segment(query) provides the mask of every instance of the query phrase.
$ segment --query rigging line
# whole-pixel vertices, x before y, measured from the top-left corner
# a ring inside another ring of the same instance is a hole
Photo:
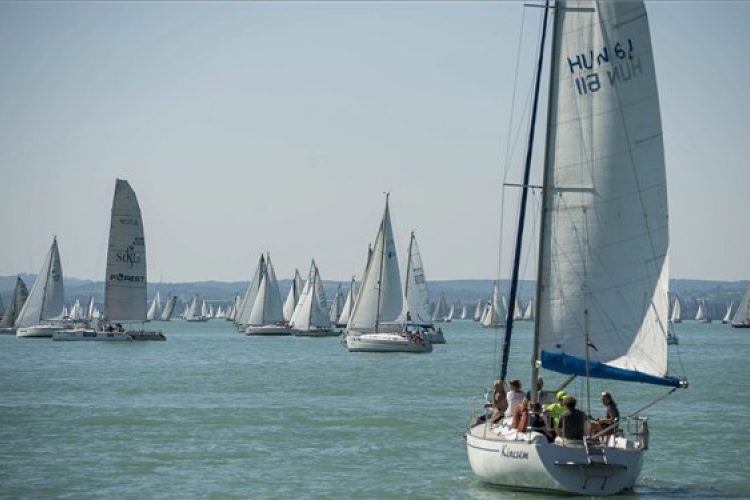
[[[506,376],[509,357],[509,350],[513,323],[514,303],[517,290],[520,259],[524,229],[526,207],[529,188],[523,188],[521,198],[521,202],[515,246],[513,268],[509,301],[509,308],[506,312],[506,328],[503,346],[503,354],[500,378],[504,380]],[[549,0],[545,0],[545,5],[541,38],[539,46],[539,53],[536,73],[534,102],[532,109],[529,138],[526,155],[523,184],[528,185],[531,167],[535,127],[543,65],[545,44],[547,31],[547,22],[549,11]]]

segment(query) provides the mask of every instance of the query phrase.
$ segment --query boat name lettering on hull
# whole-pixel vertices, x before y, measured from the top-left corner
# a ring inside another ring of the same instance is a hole
[[[510,449],[507,445],[504,445],[501,450],[501,453],[503,457],[514,459],[527,460],[529,459],[529,452]]]

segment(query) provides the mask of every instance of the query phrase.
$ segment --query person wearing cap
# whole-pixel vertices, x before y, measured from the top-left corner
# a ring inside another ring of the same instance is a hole
[[[601,397],[602,404],[606,405],[606,417],[602,419],[593,419],[591,423],[591,432],[595,435],[619,422],[620,417],[618,408],[612,396],[609,392],[602,392]],[[611,429],[610,431],[603,434],[611,434]]]
[[[553,428],[556,428],[560,418],[565,411],[564,405],[562,404],[563,400],[567,395],[565,391],[560,390],[556,393],[557,401],[558,402],[550,404],[545,407],[545,411],[550,415],[551,419],[551,424]]]
[[[583,440],[586,433],[586,423],[588,419],[586,414],[582,411],[576,408],[576,399],[572,396],[566,396],[563,400],[563,404],[566,410],[560,418],[557,432],[558,436],[566,440]]]

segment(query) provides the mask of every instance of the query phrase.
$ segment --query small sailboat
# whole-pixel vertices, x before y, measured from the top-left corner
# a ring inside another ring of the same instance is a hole
[[[414,230],[412,231],[405,264],[406,274],[404,282],[404,294],[406,310],[402,313],[406,320],[408,329],[421,331],[423,335],[429,339],[432,344],[446,344],[445,338],[441,328],[435,328],[430,313],[430,304],[428,296],[428,285],[421,254]]]
[[[582,377],[579,408],[586,408],[589,395],[603,380],[663,387],[668,393],[643,406],[644,410],[681,387],[687,387],[686,380],[669,374],[667,341],[668,315],[668,259],[669,247],[666,176],[657,90],[647,15],[642,1],[558,1],[551,8],[548,0],[545,4],[528,148],[522,186],[503,348],[497,374],[498,386],[506,382],[513,337],[515,299],[519,288],[532,154],[548,14],[554,12],[543,182],[539,229],[536,310],[530,367],[530,397],[532,404],[556,400],[555,391]],[[471,422],[465,436],[470,467],[481,481],[510,488],[594,496],[613,495],[635,487],[650,439],[646,418],[635,412],[602,432],[587,434],[584,424],[579,440],[559,436],[551,442],[542,427],[530,427],[522,412],[493,424],[482,409],[483,416]],[[538,390],[541,372],[569,377],[553,391]]]
[[[696,312],[695,321],[706,324],[712,321],[708,307],[707,299],[701,298],[698,302],[698,307]]]
[[[674,294],[674,298],[672,308],[672,312],[670,318],[670,322],[674,324],[680,323],[682,322],[681,303],[680,298],[678,294]]]
[[[404,328],[404,296],[391,221],[387,194],[385,207],[377,235],[369,257],[360,288],[348,323],[344,341],[349,352],[402,352],[425,353],[432,351],[432,344],[429,339],[421,335],[418,327],[413,331]]]
[[[473,320],[479,322],[482,318],[482,316],[484,311],[484,307],[485,303],[482,299],[478,299],[473,318]]]
[[[341,287],[341,283],[339,283],[335,294],[333,298],[330,302],[329,309],[329,318],[331,322],[331,325],[334,325],[340,316],[344,305],[344,299],[343,292]]]
[[[729,301],[728,300],[726,313],[722,319],[722,324],[726,324],[730,322],[732,317],[733,307],[733,301]]]
[[[449,311],[446,299],[443,291],[441,291],[438,297],[432,316],[432,322],[444,322],[447,316]]]
[[[147,269],[145,237],[141,212],[135,192],[126,180],[116,179],[115,188],[111,212],[105,279],[104,308],[97,328],[81,327],[59,331],[53,336],[53,340],[75,341],[82,340],[115,341],[144,340],[165,340],[165,336],[159,331],[145,331],[142,326],[147,320]]]
[[[285,321],[289,322],[297,304],[305,284],[300,275],[298,269],[295,269],[295,275],[291,283],[289,291],[283,307],[283,316]]]
[[[351,311],[356,300],[357,291],[354,277],[352,277],[349,289],[346,296],[341,312],[338,318],[335,322],[335,326],[338,328],[346,328],[350,317]]]
[[[259,281],[252,305],[245,308],[249,311],[247,322],[244,326],[246,335],[292,335],[293,331],[284,319],[283,312],[283,306],[274,269],[268,253],[264,261],[262,255],[257,273]]]
[[[318,268],[313,260],[311,264],[309,275],[289,323],[295,336],[319,337],[336,336],[339,335],[333,328],[326,305],[326,299],[323,291],[322,282]]]
[[[0,322],[0,333],[15,334],[14,324],[29,294],[28,290],[20,275],[17,279],[12,296],[4,311],[4,313]]]
[[[163,308],[159,319],[162,321],[170,321],[172,317],[176,304],[177,297],[173,295],[169,295],[165,304]]]
[[[497,281],[495,281],[493,285],[493,289],[491,297],[487,304],[480,320],[480,324],[485,327],[493,328],[502,327],[504,324],[507,313],[504,304],[505,300],[499,290]]]
[[[149,306],[146,317],[148,321],[159,320],[161,316],[162,312],[162,306],[159,289],[156,293]]]
[[[209,320],[205,305],[205,301],[199,294],[195,294],[183,317],[184,320],[190,322],[205,322]]]
[[[54,238],[41,269],[22,308],[15,321],[16,334],[17,338],[47,338],[52,337],[54,333],[67,327],[63,323],[64,291],[62,266],[56,236]]]
[[[735,328],[750,328],[750,285],[743,296],[731,321],[731,326]]]

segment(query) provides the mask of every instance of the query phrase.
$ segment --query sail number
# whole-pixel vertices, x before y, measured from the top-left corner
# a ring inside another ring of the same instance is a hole
[[[584,95],[597,92],[606,84],[614,86],[621,82],[626,82],[642,74],[643,70],[640,59],[634,53],[632,40],[628,39],[626,44],[617,43],[611,48],[605,46],[599,51],[590,50],[567,58],[567,64],[570,74],[574,75],[574,81],[576,92],[580,95]],[[601,73],[593,69],[602,69]]]

